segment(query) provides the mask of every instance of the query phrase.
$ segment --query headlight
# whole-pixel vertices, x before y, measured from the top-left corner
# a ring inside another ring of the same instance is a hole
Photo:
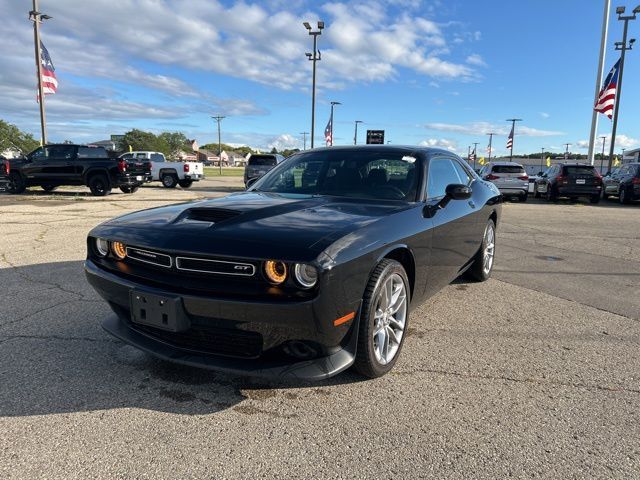
[[[102,257],[106,257],[109,251],[109,243],[107,240],[100,238],[96,238],[95,241],[95,248],[98,255],[98,256]]]
[[[311,265],[305,264],[296,264],[294,270],[295,277],[298,283],[305,288],[310,288],[314,286],[317,282],[318,278],[318,273],[315,267]]]
[[[113,253],[118,259],[123,260],[126,256],[126,247],[123,243],[119,242],[113,242],[111,246],[112,246],[112,251]]]
[[[266,275],[269,281],[275,284],[279,284],[283,283],[286,279],[287,273],[287,267],[284,262],[272,260],[265,261],[264,270]]]

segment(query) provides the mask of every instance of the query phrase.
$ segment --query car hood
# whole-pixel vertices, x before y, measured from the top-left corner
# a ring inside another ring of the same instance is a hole
[[[410,208],[410,204],[404,202],[352,199],[336,197],[254,192],[244,192],[217,199],[168,206],[141,211],[113,219],[97,227],[91,232],[91,236],[100,236],[138,246],[180,252],[250,258],[276,258],[286,260],[309,261],[338,239],[388,215]]]

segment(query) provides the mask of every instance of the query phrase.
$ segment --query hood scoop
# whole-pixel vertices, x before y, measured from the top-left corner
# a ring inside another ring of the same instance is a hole
[[[241,214],[242,212],[230,209],[214,208],[207,207],[205,208],[191,208],[187,210],[180,216],[180,220],[184,220],[198,222],[204,222],[216,224],[235,217]]]

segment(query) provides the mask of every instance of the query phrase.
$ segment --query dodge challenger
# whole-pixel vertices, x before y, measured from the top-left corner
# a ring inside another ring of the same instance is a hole
[[[451,152],[427,147],[371,146],[317,148],[291,156],[243,191],[220,198],[155,208],[125,215],[98,225],[88,234],[85,270],[89,282],[115,312],[104,321],[103,328],[121,340],[165,360],[242,375],[318,380],[332,376],[350,367],[367,377],[378,377],[390,371],[398,359],[408,328],[411,310],[462,274],[481,282],[490,277],[494,263],[496,232],[501,213],[501,196],[494,185],[481,179],[465,162]]]

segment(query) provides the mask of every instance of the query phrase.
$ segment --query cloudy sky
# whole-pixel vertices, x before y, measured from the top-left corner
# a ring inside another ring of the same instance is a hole
[[[384,129],[391,143],[443,146],[466,156],[467,146],[478,141],[480,150],[487,147],[487,131],[496,132],[495,153],[506,153],[507,117],[524,118],[517,131],[515,152],[539,151],[542,146],[560,152],[568,141],[572,151],[584,152],[589,130],[602,16],[601,0],[491,0],[378,0],[342,2],[287,0],[242,1],[230,0],[40,0],[40,9],[55,18],[44,23],[41,36],[52,57],[60,85],[57,95],[46,97],[50,140],[95,141],[136,128],[153,131],[178,130],[202,144],[218,139],[211,115],[223,114],[223,142],[282,148],[302,147],[302,132],[310,130],[311,63],[304,57],[312,42],[301,22],[323,20],[327,25],[318,43],[323,56],[318,65],[316,142],[323,145],[323,131],[329,115],[329,101],[338,101],[334,129],[335,144],[353,143],[354,120],[362,120],[358,142],[364,142],[364,129]],[[0,0],[0,117],[39,137],[39,120],[35,92],[32,24],[26,18],[32,4],[30,0]],[[619,148],[639,146],[640,52],[633,51],[627,57],[618,141]],[[611,19],[610,45],[621,36],[621,22]],[[611,121],[602,116],[599,135],[609,134]],[[640,35],[640,21],[630,24],[631,36]],[[616,56],[610,47],[606,63],[607,72]]]

